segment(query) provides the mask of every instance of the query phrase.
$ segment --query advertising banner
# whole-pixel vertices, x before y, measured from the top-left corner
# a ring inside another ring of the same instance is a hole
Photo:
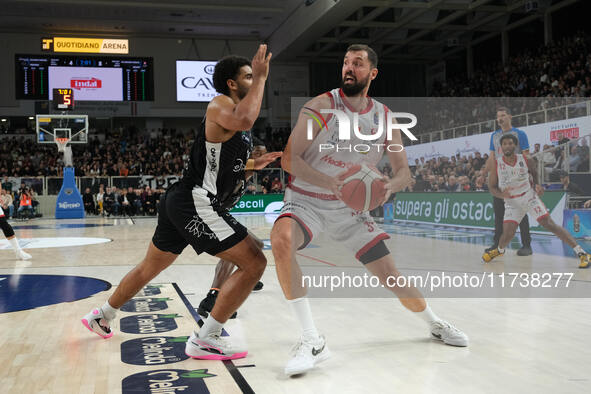
[[[177,101],[200,102],[208,102],[218,95],[213,85],[213,75],[216,61],[198,61],[176,60],[176,79]]]
[[[426,162],[432,158],[453,156],[459,153],[462,156],[468,156],[476,152],[485,153],[489,153],[490,149],[490,137],[492,133],[479,134],[463,137],[404,147],[405,148],[409,165],[414,165],[417,158],[424,157]],[[524,131],[527,135],[530,147],[530,152],[533,152],[535,144],[539,144],[543,148],[544,145],[556,145],[559,138],[564,137],[572,139],[578,138],[586,135],[591,134],[591,117],[580,117],[566,120],[533,125],[519,128]]]
[[[279,212],[283,206],[283,193],[279,194],[263,194],[249,195],[251,194],[244,195],[231,211],[233,213],[266,213],[271,214]]]
[[[443,225],[494,229],[494,213],[491,193],[482,192],[470,192],[444,193],[430,192],[428,193],[397,193],[395,202],[393,215],[395,220]],[[563,219],[562,214],[565,207],[566,197],[565,192],[547,192],[542,196],[542,200],[550,212],[553,219],[556,223],[562,223]],[[533,231],[547,232],[541,227],[535,226],[536,221],[529,219]]]
[[[107,53],[128,54],[129,50],[129,43],[128,39],[119,39],[87,38],[59,37],[47,38],[43,37],[41,41],[41,47],[43,51],[62,52],[100,53]]]

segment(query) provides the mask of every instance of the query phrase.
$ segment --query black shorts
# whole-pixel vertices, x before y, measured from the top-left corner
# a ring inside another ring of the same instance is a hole
[[[158,249],[176,254],[180,254],[189,243],[198,254],[205,252],[211,255],[215,255],[232,247],[244,239],[247,235],[247,228],[237,222],[227,210],[217,207],[204,189],[198,188],[190,189],[179,183],[175,183],[167,191],[160,201],[158,208],[158,223],[152,241]]]

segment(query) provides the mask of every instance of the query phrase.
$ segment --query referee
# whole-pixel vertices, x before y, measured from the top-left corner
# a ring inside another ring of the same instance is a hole
[[[493,132],[491,136],[488,166],[489,171],[494,171],[496,166],[496,155],[502,157],[503,153],[500,141],[502,136],[509,134],[513,135],[517,138],[519,142],[515,152],[523,154],[526,159],[529,153],[529,144],[527,136],[525,132],[519,129],[513,127],[511,123],[512,117],[508,108],[500,106],[497,110],[497,119],[500,129]],[[495,217],[495,228],[494,241],[493,246],[484,250],[487,252],[498,247],[499,242],[503,229],[503,221],[505,209],[505,204],[503,199],[493,197],[493,206]],[[519,225],[522,244],[522,248],[517,251],[517,256],[527,256],[532,254],[530,233],[528,216],[526,214]]]

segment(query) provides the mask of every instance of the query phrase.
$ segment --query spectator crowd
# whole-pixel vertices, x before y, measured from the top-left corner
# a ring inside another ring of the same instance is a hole
[[[499,62],[492,62],[476,70],[472,76],[460,75],[448,77],[446,81],[434,83],[430,98],[421,103],[425,111],[417,115],[422,121],[419,126],[421,133],[445,129],[487,121],[494,117],[493,111],[496,106],[506,106],[515,114],[530,113],[546,109],[583,102],[591,96],[591,35],[581,32],[573,36],[534,48],[525,49],[518,54],[509,58],[506,64]],[[541,118],[533,122],[558,120],[563,114],[558,111],[550,111],[548,119]],[[584,105],[579,108],[575,106],[570,110],[584,110]],[[453,100],[442,98],[458,98]]]
[[[38,209],[39,203],[37,199],[37,195],[33,188],[26,186],[24,182],[17,188],[7,176],[4,176],[1,183],[0,198],[0,205],[4,213],[7,218],[29,218],[41,216]]]
[[[416,159],[414,165],[410,166],[411,174],[413,179],[411,184],[405,191],[427,192],[432,191],[437,192],[488,191],[488,175],[485,165],[489,155],[485,153],[476,152],[467,156],[459,154],[449,157],[442,156],[426,160],[424,156]],[[562,183],[566,191],[568,184],[568,174],[571,172],[588,173],[590,169],[590,136],[569,142],[568,138],[560,136],[559,146],[555,146],[535,144],[530,151],[530,155],[536,160],[538,167],[543,166],[541,183]],[[388,163],[381,168],[383,173],[392,176],[392,170]]]
[[[72,146],[76,176],[134,176],[147,174],[156,176],[165,175],[181,175],[184,167],[184,163],[188,161],[192,134],[186,136],[160,136],[153,139],[148,132],[141,134],[137,133],[132,136],[128,135],[107,137],[106,142],[102,144],[95,136],[88,144]],[[16,177],[29,176],[61,176],[63,172],[63,164],[62,157],[56,153],[56,145],[46,145],[34,143],[30,140],[23,137],[13,137],[0,144],[0,174]]]
[[[155,216],[157,213],[157,207],[161,197],[165,191],[164,189],[158,189],[154,190],[149,186],[139,188],[127,187],[129,188],[106,187],[101,183],[97,192],[93,193],[90,188],[86,188],[82,196],[85,212],[88,214],[110,216],[135,216],[139,215],[150,216]]]
[[[406,191],[426,192],[437,192],[488,191],[487,180],[487,175],[485,164],[488,159],[488,154],[481,155],[481,153],[477,152],[475,154],[466,156],[457,155],[449,157],[443,156],[427,160],[423,157],[416,159],[414,165],[410,166],[412,177],[412,183],[408,187]],[[381,171],[392,177],[392,170],[388,163]]]
[[[444,83],[436,83],[433,92],[433,96],[444,97],[591,97],[591,35],[581,32],[573,36],[534,48],[521,50],[519,54],[509,58],[506,64],[499,62],[489,64],[475,71],[474,75],[470,78],[465,75],[460,75],[449,79]]]

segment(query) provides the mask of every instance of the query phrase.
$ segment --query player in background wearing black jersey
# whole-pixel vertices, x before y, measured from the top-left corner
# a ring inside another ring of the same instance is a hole
[[[280,152],[266,154],[257,159],[250,159],[251,137],[249,130],[257,119],[260,109],[271,56],[265,45],[261,45],[250,63],[247,59],[235,56],[229,56],[219,60],[214,72],[214,86],[221,95],[214,98],[209,104],[201,127],[196,135],[189,162],[181,180],[170,187],[160,202],[158,224],[144,260],[125,276],[111,297],[102,307],[91,310],[81,321],[87,328],[105,338],[111,337],[110,323],[115,317],[117,310],[163,270],[171,264],[188,244],[199,254],[204,252],[235,263],[238,268],[222,286],[213,309],[197,334],[193,331],[185,347],[186,354],[194,358],[223,360],[245,357],[248,351],[236,347],[226,338],[221,337],[222,326],[247,297],[260,278],[266,266],[266,259],[255,240],[248,235],[246,228],[235,220],[230,214],[227,207],[245,187],[245,171],[260,170],[281,156]]]

